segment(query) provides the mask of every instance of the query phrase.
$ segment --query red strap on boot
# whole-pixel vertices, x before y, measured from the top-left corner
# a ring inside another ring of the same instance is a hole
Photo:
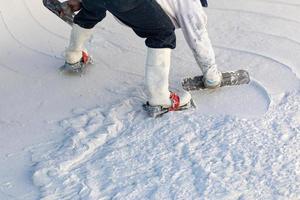
[[[88,64],[87,63],[89,59],[89,57],[87,53],[83,51],[82,52],[82,60],[84,64]]]
[[[180,97],[175,93],[171,92],[170,97],[170,98],[172,102],[172,104],[170,108],[169,107],[169,111],[175,111],[179,109],[180,105]]]

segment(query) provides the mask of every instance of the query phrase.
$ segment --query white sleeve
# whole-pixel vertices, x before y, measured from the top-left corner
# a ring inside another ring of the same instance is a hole
[[[178,9],[176,13],[176,17],[181,28],[183,32],[185,38],[189,46],[192,50],[197,63],[201,69],[203,73],[207,70],[210,66],[215,65],[215,55],[210,39],[209,39],[206,27],[207,23],[207,17],[205,13],[199,0],[177,0]]]

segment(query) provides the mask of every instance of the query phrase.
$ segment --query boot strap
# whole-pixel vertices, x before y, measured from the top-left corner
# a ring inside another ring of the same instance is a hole
[[[85,64],[87,64],[89,59],[89,57],[87,53],[83,51],[82,52],[82,62]]]
[[[171,92],[170,97],[170,98],[172,102],[172,104],[170,108],[169,107],[169,111],[175,111],[179,109],[180,107],[180,97],[175,93]]]

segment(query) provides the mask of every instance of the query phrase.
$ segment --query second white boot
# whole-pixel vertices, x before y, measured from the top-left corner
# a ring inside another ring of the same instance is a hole
[[[146,64],[146,73],[145,77],[146,85],[146,89],[148,93],[148,103],[152,106],[161,106],[165,108],[169,108],[174,106],[174,100],[179,99],[178,105],[179,107],[188,104],[191,100],[191,94],[185,91],[181,91],[176,94],[177,97],[174,97],[174,93],[171,94],[169,90],[169,75],[171,55],[171,49],[165,48],[160,49],[148,48]]]

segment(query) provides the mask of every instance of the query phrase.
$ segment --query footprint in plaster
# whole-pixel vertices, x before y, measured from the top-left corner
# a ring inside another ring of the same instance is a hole
[[[249,84],[237,86],[228,87],[224,87],[214,90],[208,90],[196,91],[192,92],[193,99],[197,105],[197,111],[195,112],[200,112],[206,115],[230,115],[240,117],[259,117],[267,112],[271,101],[267,90],[260,84],[257,81],[253,80]]]

